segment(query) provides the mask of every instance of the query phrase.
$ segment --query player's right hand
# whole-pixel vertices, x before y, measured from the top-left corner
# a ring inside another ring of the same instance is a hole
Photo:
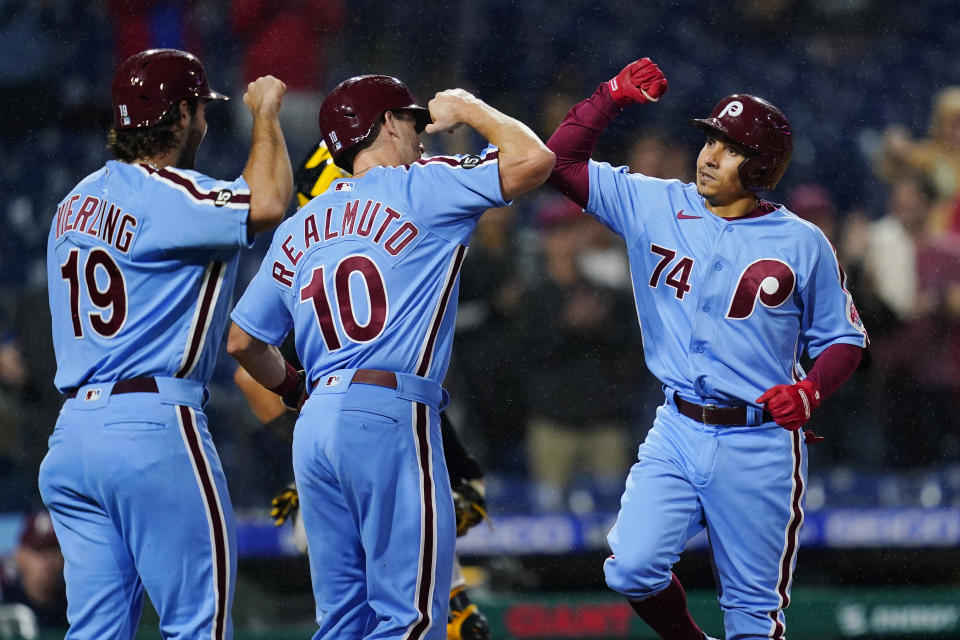
[[[608,82],[611,94],[615,102],[621,107],[649,102],[656,102],[667,92],[668,82],[659,67],[648,58],[642,58],[629,64],[615,77]]]
[[[287,88],[285,83],[273,76],[269,75],[260,77],[248,84],[247,90],[243,97],[244,103],[255,117],[258,113],[271,117],[276,116],[280,109],[283,96]]]
[[[444,131],[452,132],[461,125],[465,123],[466,111],[470,105],[479,102],[472,94],[461,89],[450,89],[437,93],[427,105],[433,122],[427,125],[425,131],[428,135]]]

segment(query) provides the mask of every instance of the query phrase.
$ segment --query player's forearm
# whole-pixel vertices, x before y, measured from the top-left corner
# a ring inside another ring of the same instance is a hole
[[[498,160],[502,192],[505,200],[511,200],[541,185],[549,175],[554,163],[554,155],[530,128],[481,101],[471,103],[462,120],[473,128],[498,149]]]
[[[260,113],[254,117],[251,150],[243,175],[251,191],[251,202],[247,228],[254,234],[275,228],[282,220],[291,198],[293,190],[293,178],[291,166],[285,142],[277,116]]]
[[[266,424],[283,415],[286,411],[279,396],[259,384],[241,365],[235,372],[234,380],[237,386],[243,393],[251,409],[261,423]]]
[[[548,141],[546,146],[556,154],[556,163],[548,180],[549,184],[582,207],[586,207],[589,199],[589,181],[588,164],[600,135],[622,110],[611,98],[608,83],[602,83],[592,96],[571,108],[563,121]]]
[[[816,360],[812,369],[807,375],[807,379],[811,380],[816,384],[820,394],[821,402],[838,390],[852,375],[857,369],[862,359],[864,352],[862,348],[853,345],[843,344],[834,344],[825,349]]]
[[[277,348],[261,341],[248,334],[236,324],[232,324],[228,337],[227,351],[259,384],[268,389],[272,389],[283,383],[287,373],[287,364]]]

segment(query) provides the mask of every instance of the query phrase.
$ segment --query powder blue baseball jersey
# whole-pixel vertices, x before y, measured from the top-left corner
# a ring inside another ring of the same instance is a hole
[[[814,359],[829,345],[839,343],[867,347],[866,333],[844,281],[835,253],[820,229],[780,207],[767,215],[728,221],[708,211],[694,184],[652,178],[591,160],[588,211],[626,240],[647,366],[660,381],[690,399],[698,398],[726,405],[750,403],[773,385],[795,382],[799,359],[804,350]]]
[[[636,601],[658,594],[671,583],[671,570],[690,537],[707,527],[727,638],[782,638],[786,628],[783,610],[788,606],[802,523],[808,459],[803,434],[765,421],[755,399],[773,385],[793,383],[804,374],[797,363],[804,352],[815,358],[831,344],[867,345],[867,338],[833,250],[821,231],[780,206],[769,205],[765,214],[728,221],[709,212],[693,184],[657,179],[590,161],[588,211],[626,240],[647,366],[664,385],[666,397],[629,473],[616,524],[607,536],[613,553],[603,565],[608,586]],[[720,426],[693,421],[677,411],[674,393],[700,405],[747,406],[748,425]]]
[[[447,402],[442,386],[450,355],[461,266],[470,234],[485,209],[504,205],[496,151],[489,150],[481,156],[433,157],[402,167],[371,167],[362,177],[339,179],[278,228],[264,261],[231,315],[235,323],[251,335],[275,346],[295,327],[297,351],[313,388],[298,418],[293,441],[293,464],[308,542],[318,627],[315,640],[367,637],[444,640],[456,534],[452,495],[443,455],[439,413]],[[397,388],[352,382],[357,368],[394,371]]]
[[[361,179],[337,179],[325,193],[312,200],[278,228],[262,265],[232,313],[232,319],[250,335],[277,346],[295,325],[297,352],[312,382],[328,371],[343,368],[373,368],[410,373],[442,383],[447,367],[452,343],[460,267],[466,251],[466,243],[480,215],[488,208],[503,206],[496,150],[488,150],[481,156],[432,157],[401,168],[373,167]]]
[[[250,191],[242,177],[231,183],[214,180],[197,172],[112,161],[79,183],[59,205],[48,239],[48,283],[57,365],[56,386],[62,390],[93,382],[104,382],[143,376],[167,376],[207,382],[212,372],[228,312],[240,247],[250,246],[246,225]]]
[[[250,195],[244,179],[224,183],[192,171],[112,161],[80,182],[59,205],[48,236],[48,288],[57,365],[56,386],[67,395],[39,473],[39,489],[53,520],[64,555],[70,640],[107,638],[132,639],[136,633],[145,590],[158,611],[163,637],[227,639],[233,635],[230,613],[236,574],[235,526],[224,474],[203,413],[206,391],[224,329],[237,266],[239,248],[250,244],[247,223]]]

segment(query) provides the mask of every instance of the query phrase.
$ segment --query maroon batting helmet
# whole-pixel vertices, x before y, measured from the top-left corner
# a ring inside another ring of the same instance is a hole
[[[157,124],[168,110],[182,99],[199,98],[211,100],[228,100],[228,97],[212,90],[207,81],[204,67],[197,57],[189,53],[174,49],[151,49],[136,54],[128,58],[119,65],[114,78],[111,92],[114,114],[114,127],[119,130],[147,127]]]
[[[782,177],[791,159],[793,145],[792,132],[789,122],[781,111],[765,100],[748,94],[733,94],[718,101],[709,118],[692,120],[693,125],[712,135],[720,134],[725,138],[745,147],[752,153],[739,167],[740,181],[747,189],[758,191],[772,190]]]
[[[352,171],[352,167],[346,166],[350,163],[341,159],[344,153],[367,138],[384,113],[393,110],[409,111],[416,119],[417,132],[422,131],[431,121],[429,110],[418,105],[407,87],[397,78],[384,75],[365,75],[351,78],[340,83],[324,100],[319,110],[319,127],[324,140],[336,164],[347,171]]]

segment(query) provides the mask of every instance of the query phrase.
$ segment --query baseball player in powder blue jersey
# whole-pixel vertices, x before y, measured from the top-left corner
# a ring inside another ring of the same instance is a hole
[[[250,84],[243,99],[254,117],[252,149],[242,176],[231,182],[218,181],[192,170],[196,151],[206,131],[205,105],[227,98],[209,88],[201,61],[183,51],[164,49],[139,52],[119,65],[112,88],[114,124],[108,143],[117,159],[82,180],[60,203],[48,239],[48,286],[57,364],[56,385],[67,397],[40,470],[40,489],[64,552],[70,639],[134,638],[145,589],[159,614],[162,637],[223,639],[233,636],[230,615],[236,568],[234,521],[224,475],[203,414],[206,390],[226,322],[240,247],[249,246],[255,233],[275,227],[281,220],[292,191],[292,174],[277,116],[286,86],[269,75]]]
[[[602,84],[591,98],[573,107],[548,144],[558,158],[550,182],[626,240],[647,366],[663,384],[666,398],[628,476],[618,519],[608,538],[613,553],[604,565],[608,586],[626,596],[636,611],[661,637],[672,640],[701,640],[707,637],[689,616],[683,589],[671,570],[690,537],[705,528],[708,533],[727,639],[783,638],[803,510],[803,495],[807,474],[806,443],[801,429],[820,402],[838,388],[858,366],[868,342],[832,247],[818,228],[756,194],[773,189],[785,171],[792,151],[792,132],[785,116],[769,102],[743,93],[721,99],[709,117],[692,122],[708,135],[698,158],[696,183],[654,179],[589,159],[599,135],[625,105],[659,100],[668,86],[663,73],[647,58],[629,64],[616,78]],[[797,363],[804,352],[817,361],[806,376]]]
[[[389,76],[362,76],[343,81],[320,107],[320,129],[337,165],[352,174],[309,202],[279,228],[260,269],[235,309],[227,349],[259,383],[280,395],[288,406],[298,406],[305,387],[309,393],[294,431],[293,462],[307,538],[319,629],[314,638],[444,639],[456,531],[453,504],[441,444],[439,411],[447,404],[442,384],[449,360],[457,302],[459,272],[470,235],[481,213],[542,184],[553,165],[553,155],[528,128],[461,90],[439,92],[426,109],[417,106],[406,86]],[[419,134],[449,130],[461,124],[469,125],[496,146],[480,155],[422,158]],[[296,348],[306,372],[299,376],[275,348],[293,327],[296,331]]]

